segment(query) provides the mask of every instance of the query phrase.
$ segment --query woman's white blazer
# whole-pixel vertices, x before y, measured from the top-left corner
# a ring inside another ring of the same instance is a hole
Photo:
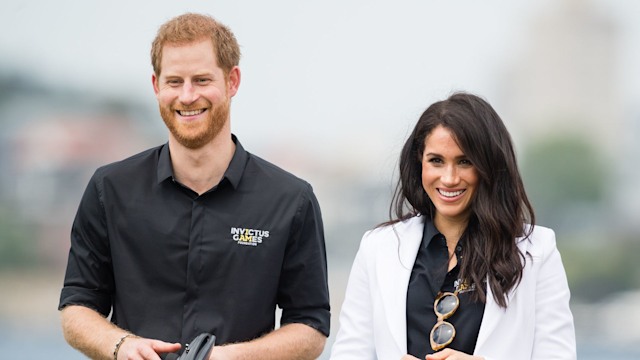
[[[339,319],[339,329],[331,354],[332,360],[351,359],[399,359],[407,353],[406,298],[409,279],[422,238],[425,217],[417,216],[406,221],[372,230],[364,235],[352,267]],[[509,293],[507,309],[499,307],[494,300],[491,290],[487,289],[487,299],[474,353],[488,360],[527,360],[576,359],[575,335],[573,319],[569,306],[570,294],[563,265],[555,243],[555,233],[550,229],[535,225],[532,235],[526,239],[516,239],[518,247],[525,256],[526,262],[522,280],[516,288]],[[429,342],[429,334],[424,334],[424,341]]]

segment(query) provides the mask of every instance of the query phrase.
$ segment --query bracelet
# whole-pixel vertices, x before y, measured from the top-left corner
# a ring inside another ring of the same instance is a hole
[[[116,344],[113,353],[113,359],[116,360],[117,360],[118,351],[125,340],[126,338],[134,336],[133,334],[129,333],[120,338]]]

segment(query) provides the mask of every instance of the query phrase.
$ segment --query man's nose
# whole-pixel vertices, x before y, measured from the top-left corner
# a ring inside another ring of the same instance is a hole
[[[196,101],[198,97],[195,87],[190,83],[189,82],[185,82],[181,89],[180,95],[179,98],[180,102],[184,104],[190,104]]]

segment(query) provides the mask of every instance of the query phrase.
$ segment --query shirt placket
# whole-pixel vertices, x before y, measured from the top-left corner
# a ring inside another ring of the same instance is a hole
[[[199,283],[199,279],[202,267],[202,255],[201,257],[203,230],[204,202],[202,197],[197,197],[192,202],[191,223],[189,235],[189,246],[187,262],[187,270],[186,287],[183,317],[183,327],[181,337],[183,341],[188,341],[191,339],[186,339],[190,334],[199,332],[198,320],[199,316],[198,311],[199,307],[198,305],[200,293]]]

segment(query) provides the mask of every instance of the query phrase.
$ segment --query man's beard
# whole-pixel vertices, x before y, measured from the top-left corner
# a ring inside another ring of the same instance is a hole
[[[195,110],[205,108],[209,109],[205,121],[204,125],[200,119],[194,123],[185,123],[177,120],[178,115],[173,105],[165,106],[159,105],[160,113],[168,129],[179,143],[189,149],[199,149],[216,137],[220,132],[228,120],[230,111],[230,99],[228,98],[219,103],[214,108],[209,101],[203,99],[204,105],[199,102],[190,106],[181,106],[179,110]]]

